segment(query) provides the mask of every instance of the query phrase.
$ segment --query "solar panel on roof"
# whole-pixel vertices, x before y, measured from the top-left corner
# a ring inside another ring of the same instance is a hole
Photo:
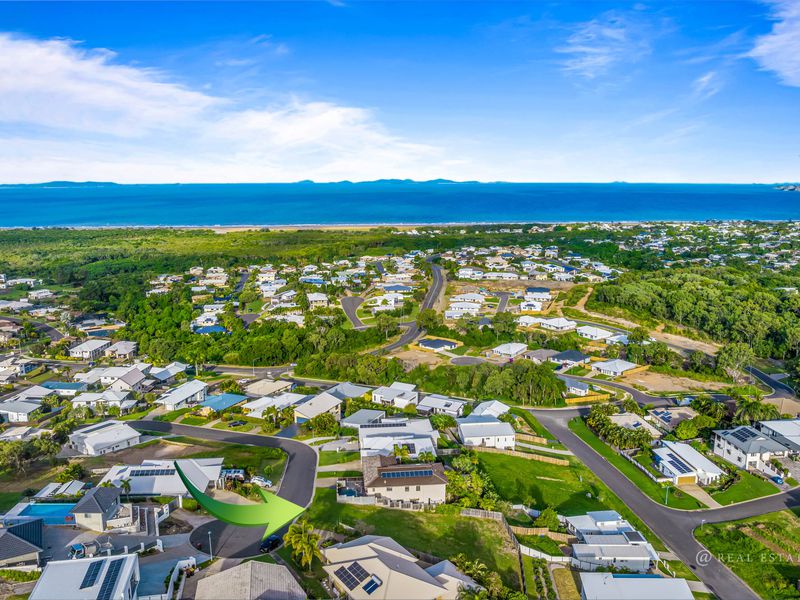
[[[103,561],[97,561],[90,564],[80,585],[79,589],[84,589],[93,586],[96,582],[98,576],[103,564]]]
[[[356,588],[359,583],[349,571],[346,567],[341,567],[335,571],[334,574],[350,591]]]
[[[382,585],[382,581],[377,577],[373,575],[368,582],[364,584],[363,588],[365,592],[370,596],[376,589]]]
[[[115,588],[117,583],[122,565],[125,561],[125,558],[113,560],[110,564],[107,571],[97,597],[97,600],[111,600]]]
[[[421,477],[429,477],[433,475],[433,470],[428,469],[426,470],[400,471],[390,471],[382,473],[381,476],[385,478],[398,478]]]
[[[668,461],[679,473],[683,474],[691,472],[691,469],[684,463],[675,455],[671,453],[668,453]]]
[[[363,582],[369,575],[367,571],[356,561],[347,569],[359,583]]]

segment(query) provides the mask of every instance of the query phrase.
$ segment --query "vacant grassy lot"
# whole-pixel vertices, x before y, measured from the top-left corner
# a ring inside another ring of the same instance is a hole
[[[570,516],[584,513],[588,511],[609,509],[617,511],[653,543],[656,548],[663,549],[663,545],[640,519],[593,473],[579,461],[574,460],[566,467],[500,454],[478,453],[481,465],[488,473],[501,497],[512,503],[523,503],[533,508],[554,507],[559,514]]]
[[[270,479],[277,485],[284,471],[287,455],[278,449],[236,444],[228,444],[205,441],[204,445],[210,449],[190,454],[189,457],[196,458],[223,457],[225,467],[236,468],[244,468],[254,475],[263,475]],[[196,441],[188,438],[190,444]]]
[[[590,430],[582,419],[577,417],[569,422],[569,428],[585,442],[627,477],[644,493],[657,502],[664,504],[665,498],[665,488],[652,480],[633,464],[621,456],[599,438]],[[673,487],[669,493],[668,506],[681,509],[695,509],[706,507],[701,502],[688,495],[677,490]]]
[[[360,458],[360,452],[356,451],[346,451],[342,452],[328,451],[321,451],[319,454],[319,466],[327,466],[345,463],[356,460]]]
[[[352,526],[360,525],[363,531],[392,537],[400,544],[409,548],[429,553],[442,558],[449,558],[462,552],[471,558],[480,560],[491,570],[499,573],[507,585],[519,589],[520,584],[517,558],[510,540],[500,524],[489,520],[425,512],[417,513],[372,507],[337,504],[334,490],[318,489],[313,502],[307,513],[308,520],[318,527],[333,530],[339,522]]]
[[[715,524],[706,524],[694,532],[698,540],[748,584],[762,598],[800,598],[796,583],[800,577],[800,565],[795,561],[800,552],[800,521],[794,511],[786,510],[737,521]]]
[[[579,585],[579,578],[577,573],[567,568],[559,568],[552,571],[552,578],[557,589],[559,600],[580,600]]]

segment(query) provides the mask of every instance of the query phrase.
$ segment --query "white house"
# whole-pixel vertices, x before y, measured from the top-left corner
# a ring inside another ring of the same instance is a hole
[[[613,335],[611,331],[593,326],[581,326],[576,329],[576,333],[583,338],[595,341],[600,341],[608,339]]]
[[[576,328],[576,322],[562,317],[555,317],[557,318],[542,319],[540,322],[540,326],[544,329],[560,332],[568,331]]]
[[[254,400],[243,405],[244,412],[253,417],[258,418],[263,418],[266,411],[271,408],[275,408],[277,412],[298,404],[311,397],[307,395],[289,392],[285,392],[275,396],[267,396]]]
[[[168,391],[155,401],[157,404],[161,404],[169,410],[175,410],[203,402],[206,398],[208,385],[200,380],[192,380],[184,383],[179,386]]]
[[[102,421],[74,431],[69,437],[69,446],[84,455],[97,456],[131,447],[137,445],[141,440],[140,433],[122,421],[110,420]]]
[[[612,510],[604,510],[602,511],[591,511],[583,515],[569,516],[565,518],[568,533],[575,535],[579,540],[583,540],[585,536],[599,534],[604,535],[617,534],[625,532],[635,531],[628,521],[624,519],[620,514]]]
[[[750,426],[740,426],[729,430],[714,430],[714,453],[740,468],[750,471],[762,471],[771,476],[775,474],[769,463],[773,456],[785,456],[790,450],[774,438],[767,436]]]
[[[604,375],[615,377],[620,376],[626,372],[637,367],[637,364],[621,359],[612,359],[612,360],[597,362],[591,365],[592,369]]]
[[[117,342],[105,349],[105,355],[117,358],[124,358],[128,359],[134,357],[138,347],[138,343],[136,342],[122,340]]]
[[[467,316],[476,316],[480,313],[481,305],[473,302],[451,302],[445,312],[445,318],[455,320]]]
[[[186,372],[188,368],[188,365],[176,361],[169,364],[166,367],[160,368],[155,367],[150,370],[149,375],[161,383],[171,383],[178,374]]]
[[[394,382],[388,387],[382,386],[372,391],[372,402],[378,404],[393,405],[399,408],[403,408],[409,404],[416,404],[419,400],[419,392],[415,391],[417,387],[413,384],[398,382]]]
[[[386,456],[393,453],[395,446],[405,446],[409,451],[410,457],[415,457],[424,452],[430,452],[435,455],[438,441],[440,434],[432,425],[428,419],[384,418],[379,421],[358,426],[359,446],[362,458],[367,456],[382,455]]]
[[[786,419],[761,421],[756,425],[763,434],[774,439],[789,449],[790,453],[795,453],[800,452],[800,419]]]
[[[375,495],[394,501],[411,502],[429,505],[437,505],[446,502],[446,490],[447,480],[444,470],[444,466],[440,463],[410,464],[398,464],[393,456],[375,455],[362,458],[363,476],[365,490],[370,495]]]
[[[465,418],[457,420],[459,437],[465,446],[478,446],[505,449],[513,449],[515,445],[515,431],[509,423],[503,422],[492,416],[475,416],[471,415]]]
[[[106,390],[102,392],[85,392],[74,397],[71,401],[72,407],[86,406],[93,409],[100,405],[107,407],[118,407],[122,411],[128,410],[136,405],[137,401],[133,398],[129,398],[130,393],[126,391]]]
[[[130,480],[130,496],[162,496],[187,497],[189,493],[179,476],[175,467],[176,461],[188,479],[201,491],[205,491],[211,483],[216,482],[220,477],[223,462],[223,458],[197,458],[193,459],[163,460],[145,460],[139,465],[114,465],[101,480],[100,485],[107,483],[116,487],[121,487],[123,481]]]
[[[524,299],[528,301],[536,301],[541,303],[550,301],[552,297],[550,289],[543,287],[528,287],[524,294]]]
[[[722,476],[723,472],[719,467],[688,444],[676,442],[664,441],[661,446],[653,451],[656,458],[656,467],[676,485],[699,482],[706,485],[716,482]]]
[[[593,571],[602,568],[626,569],[629,571],[643,573],[648,572],[659,560],[658,554],[639,532],[633,531],[611,535],[593,534],[584,536],[583,543],[573,544],[572,549],[572,557],[577,561],[580,569]]]
[[[462,415],[467,402],[436,394],[431,394],[424,397],[417,405],[417,412],[424,415],[439,414],[445,414],[456,418]]]
[[[304,423],[312,419],[325,413],[332,414],[337,421],[341,419],[341,407],[344,400],[328,392],[323,392],[303,402],[295,407],[295,423]]]
[[[11,423],[24,423],[32,421],[36,416],[42,407],[41,402],[32,400],[12,400],[0,403],[0,421],[4,420]]]
[[[485,401],[476,406],[470,416],[488,416],[496,418],[509,411],[509,407],[505,404],[496,400],[492,400],[488,401]]]
[[[307,293],[307,297],[310,309],[322,308],[326,308],[328,305],[328,298],[325,294],[317,292]]]
[[[526,352],[528,348],[526,344],[515,342],[508,342],[500,345],[492,349],[491,353],[494,355],[511,359],[516,357]]]
[[[666,600],[693,600],[694,596],[685,579],[654,577],[650,575],[643,575],[639,577],[630,575],[621,575],[605,572],[579,572],[581,583],[581,600],[608,600],[631,599]]]
[[[101,356],[104,350],[111,346],[111,342],[107,340],[97,340],[91,339],[75,346],[69,350],[70,357],[85,360],[93,360]]]
[[[471,267],[461,267],[457,272],[457,278],[464,279],[479,280],[483,278],[484,270]]]
[[[67,560],[48,561],[29,596],[29,600],[51,600],[55,598],[68,598],[78,600],[134,600],[138,599],[137,588],[140,578],[138,554],[127,554]]]

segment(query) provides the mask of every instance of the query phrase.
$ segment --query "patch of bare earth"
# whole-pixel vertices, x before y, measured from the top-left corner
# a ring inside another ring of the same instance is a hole
[[[391,356],[402,361],[406,369],[410,370],[419,365],[436,366],[443,363],[443,359],[440,355],[430,352],[415,350],[405,350],[398,352],[392,353]]]
[[[723,389],[730,384],[719,382],[703,382],[684,377],[677,377],[648,371],[644,371],[623,377],[621,381],[626,384],[643,386],[652,392],[698,392],[708,390],[714,391]]]

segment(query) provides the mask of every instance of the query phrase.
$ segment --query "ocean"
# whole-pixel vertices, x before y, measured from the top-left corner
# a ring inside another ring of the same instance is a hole
[[[187,226],[425,224],[453,223],[682,220],[687,221],[723,219],[784,220],[800,218],[800,193],[781,191],[770,185],[708,184],[547,184],[378,181],[366,183],[210,184],[138,185],[53,183],[30,186],[0,186],[0,227]]]

